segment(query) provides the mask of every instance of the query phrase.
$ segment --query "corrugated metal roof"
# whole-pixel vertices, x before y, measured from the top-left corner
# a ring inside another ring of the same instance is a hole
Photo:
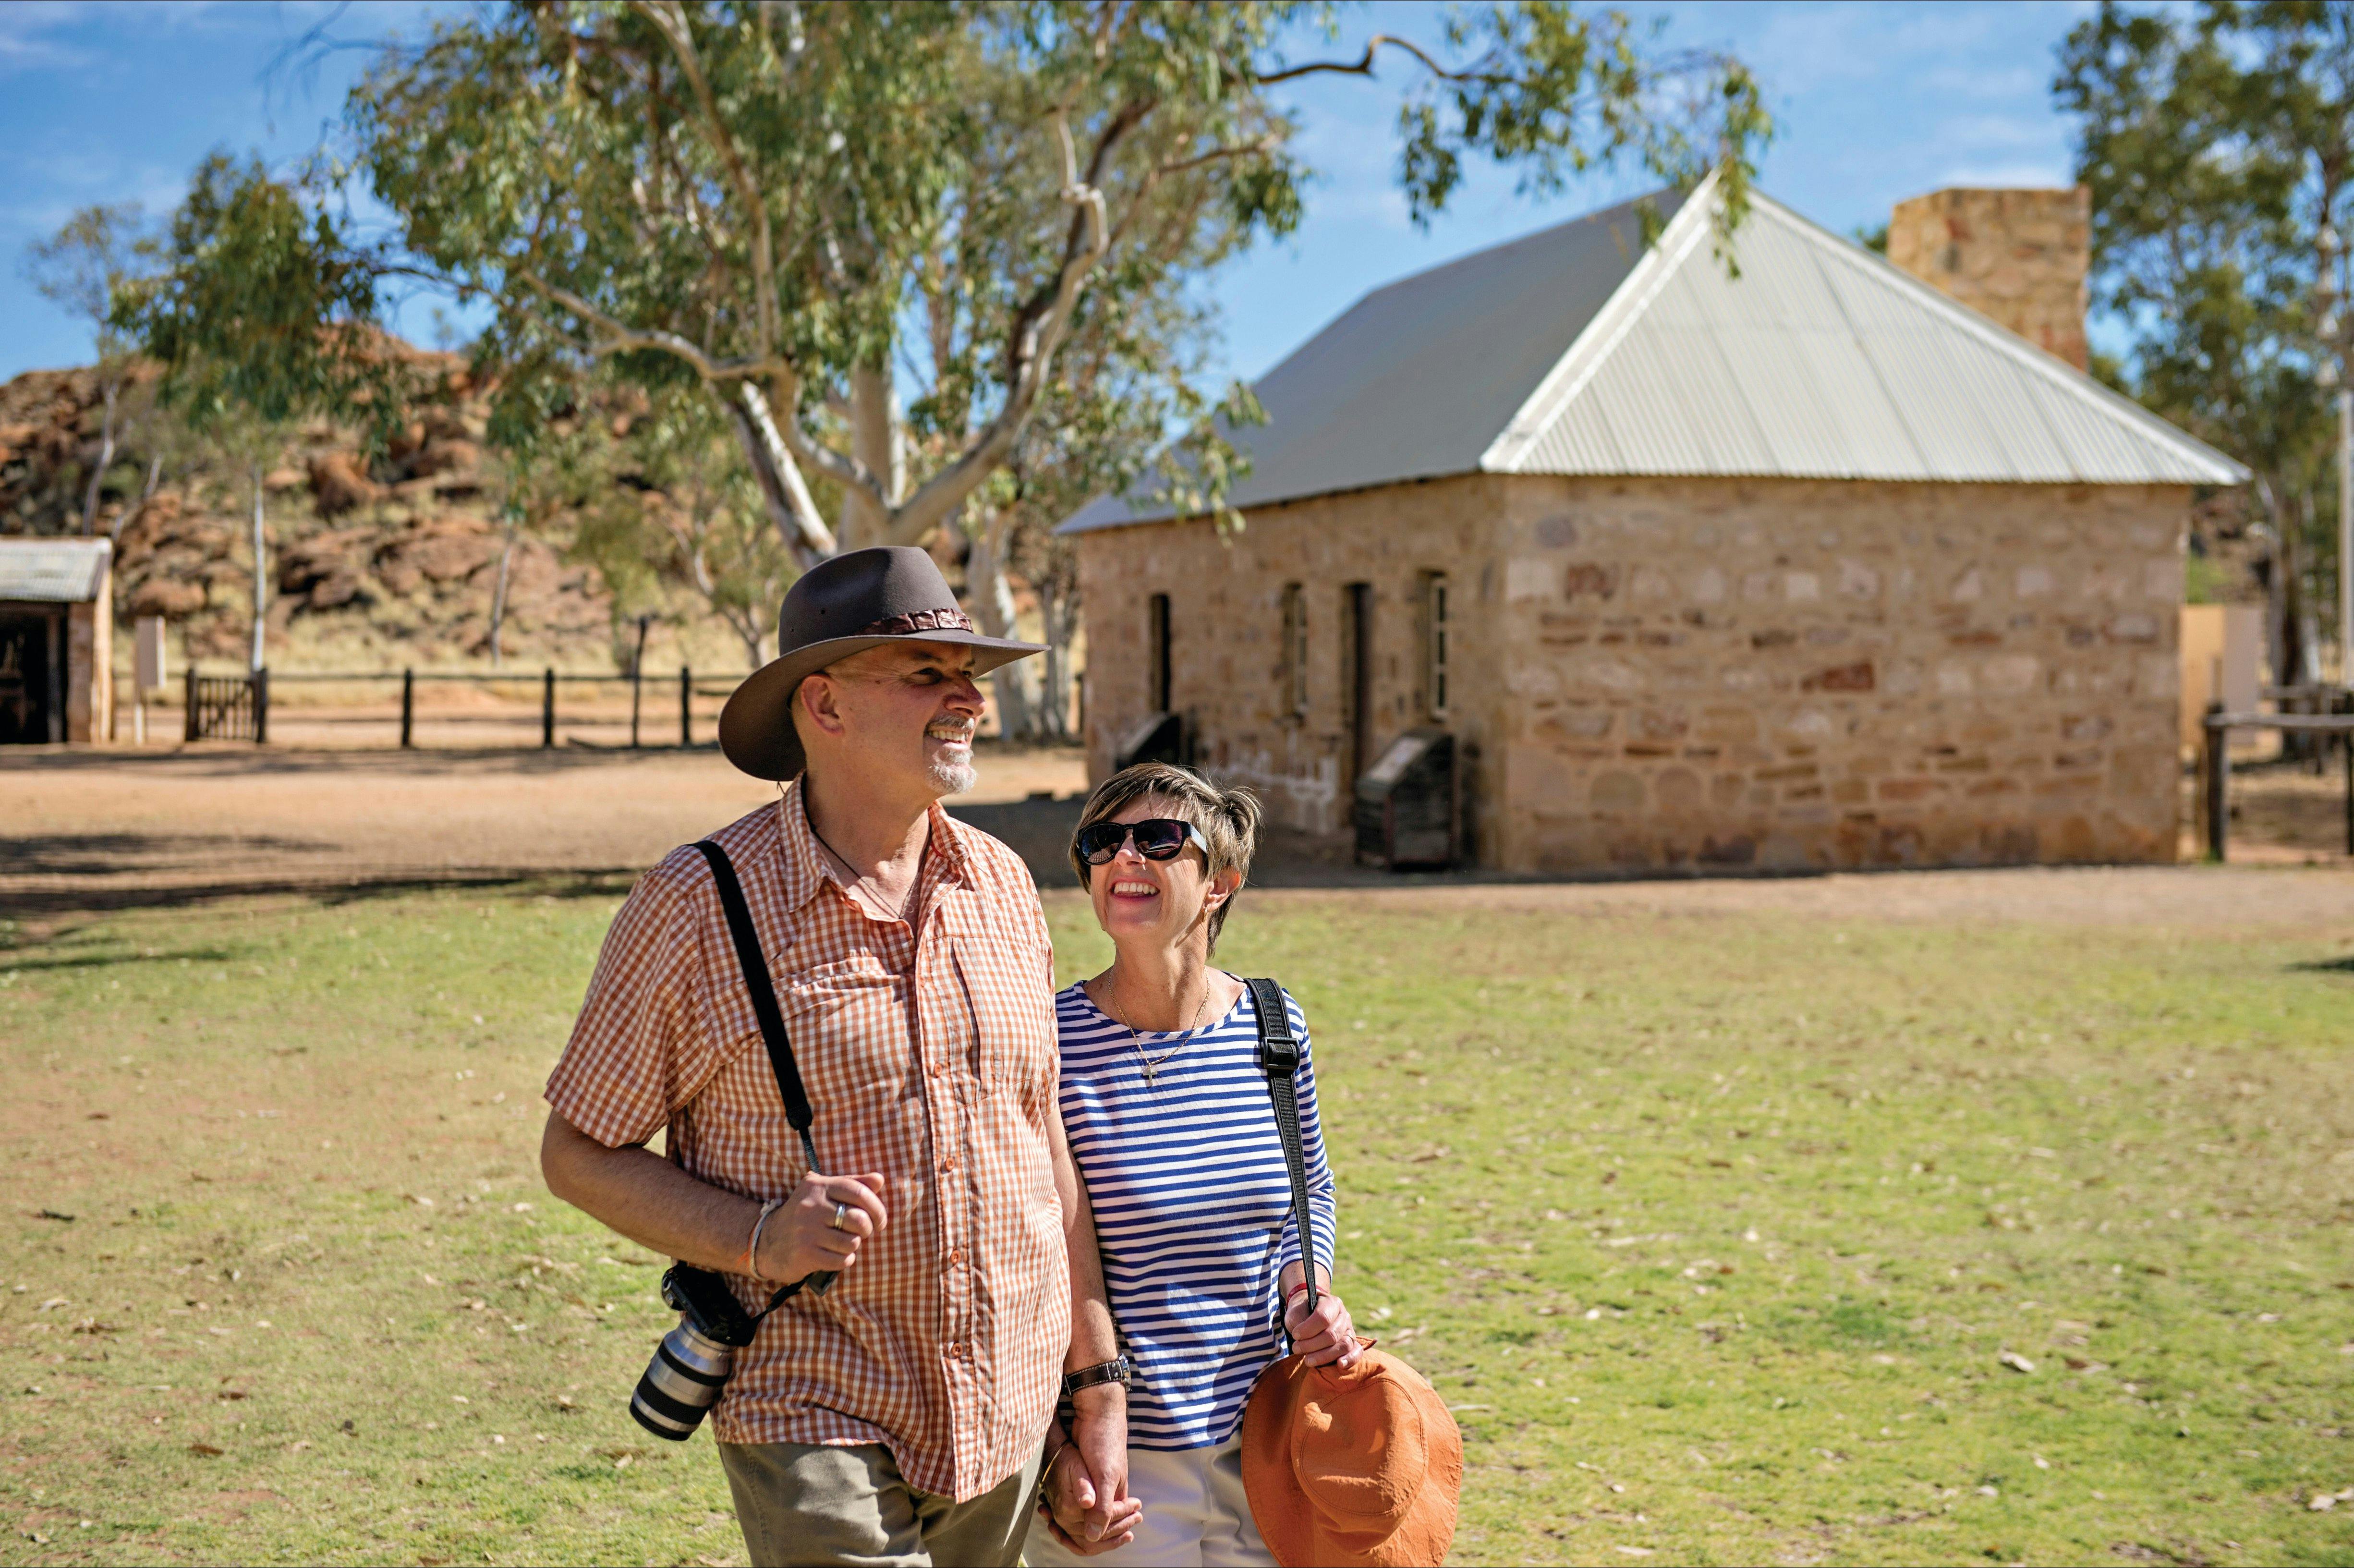
[[[94,600],[102,588],[112,546],[108,540],[0,539],[0,600],[61,602],[83,602]]]
[[[2241,465],[1906,273],[1760,195],[1733,243],[1741,275],[1732,278],[1712,251],[1709,185],[1686,202],[1669,193],[1648,198],[1666,226],[1647,252],[1634,202],[1530,236],[1375,291],[1313,337],[1257,385],[1271,422],[1233,437],[1256,465],[1231,498],[1241,508],[1409,479],[1479,471],[1984,482],[2239,484]],[[1067,533],[1168,517],[1167,508],[1102,497],[1063,524]]]

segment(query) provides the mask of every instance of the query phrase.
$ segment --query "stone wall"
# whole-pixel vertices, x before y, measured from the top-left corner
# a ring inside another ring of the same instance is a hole
[[[1520,870],[1810,868],[2174,859],[2176,853],[2176,645],[2187,489],[2146,487],[1526,478],[1516,482],[1499,546],[1508,561],[1504,627],[1517,647],[1496,837],[1499,863]]]
[[[67,661],[65,734],[68,742],[81,743],[112,738],[113,707],[111,569],[102,570],[95,600],[69,605],[65,636]]]
[[[1171,595],[1172,705],[1193,718],[1203,764],[1227,780],[1258,788],[1275,821],[1319,834],[1345,832],[1349,821],[1351,734],[1341,631],[1346,585],[1363,581],[1372,590],[1369,736],[1373,755],[1404,730],[1430,721],[1423,682],[1423,577],[1447,571],[1452,590],[1449,727],[1472,749],[1466,765],[1477,778],[1479,747],[1500,708],[1500,651],[1486,608],[1497,593],[1490,535],[1503,502],[1503,480],[1477,476],[1401,485],[1252,510],[1242,531],[1224,538],[1206,522],[1148,524],[1089,533],[1076,541],[1088,646],[1085,704],[1090,779],[1108,774],[1119,739],[1149,713],[1148,596]],[[1308,706],[1304,716],[1291,714],[1284,687],[1283,589],[1301,584],[1308,622]]]
[[[2180,488],[1472,477],[1259,509],[1230,542],[1202,523],[1108,530],[1079,541],[1091,649],[1087,705],[1091,773],[1106,773],[1117,738],[1147,711],[1146,596],[1172,595],[1173,705],[1193,715],[1206,767],[1264,790],[1277,820],[1315,832],[1341,832],[1348,821],[1339,618],[1344,583],[1374,587],[1374,747],[1419,721],[1419,576],[1445,569],[1455,586],[1452,729],[1465,741],[1474,844],[1481,864],[1521,873],[1711,871],[2173,859],[2176,852],[2177,615],[2188,492]],[[1306,585],[1310,625],[1310,711],[1300,720],[1281,712],[1281,591],[1288,580]]]
[[[1893,210],[1887,253],[1893,263],[2082,370],[2089,364],[2084,323],[2090,236],[2089,190],[2079,186],[2069,189],[1946,189],[1900,203]]]

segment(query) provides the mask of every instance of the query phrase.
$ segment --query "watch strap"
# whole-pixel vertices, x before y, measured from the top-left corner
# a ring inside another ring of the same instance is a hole
[[[1086,1367],[1066,1374],[1063,1380],[1063,1390],[1066,1394],[1074,1393],[1087,1388],[1108,1383],[1117,1382],[1124,1385],[1130,1382],[1133,1364],[1124,1353],[1110,1361]]]

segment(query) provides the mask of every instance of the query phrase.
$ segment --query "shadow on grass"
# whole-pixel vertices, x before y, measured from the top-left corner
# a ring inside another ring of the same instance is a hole
[[[2296,962],[2285,966],[2289,972],[2312,973],[2328,973],[2354,975],[2354,954],[2331,959]]]
[[[292,878],[237,878],[175,885],[0,890],[0,917],[50,918],[62,916],[193,907],[236,898],[295,896],[328,908],[438,890],[494,891],[567,899],[615,896],[627,892],[642,869],[633,867],[551,873],[544,869],[514,870],[474,869],[438,874],[406,872],[380,876]]]
[[[6,960],[9,969],[28,971],[100,969],[135,964],[163,964],[176,961],[217,963],[234,961],[239,955],[219,947],[163,950],[131,950],[41,958],[13,958]]]

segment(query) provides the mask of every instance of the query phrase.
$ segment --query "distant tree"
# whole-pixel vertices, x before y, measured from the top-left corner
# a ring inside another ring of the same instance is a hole
[[[95,535],[104,478],[116,460],[121,401],[133,366],[133,344],[112,319],[114,295],[143,275],[154,254],[139,204],[85,207],[51,236],[30,243],[22,265],[25,275],[42,295],[91,328],[102,409],[100,450],[86,480],[81,521],[84,535]],[[160,451],[152,461],[146,494],[151,496],[160,471]]]
[[[376,270],[351,254],[326,217],[259,163],[215,154],[200,165],[160,245],[154,273],[116,282],[108,323],[162,366],[161,398],[177,416],[248,476],[254,567],[251,665],[264,664],[269,588],[265,473],[289,430],[306,417],[359,418],[378,440],[405,406],[403,364],[377,332]]]
[[[2253,500],[2271,537],[2272,667],[2284,682],[2316,677],[2316,629],[2308,573],[2316,558],[2333,556],[2329,486],[2331,419],[2323,380],[2348,376],[2346,339],[2316,312],[2328,230],[2345,232],[2354,164],[2354,8],[2342,4],[2208,4],[2196,12],[2130,10],[2112,2],[2072,30],[2062,48],[2054,95],[2079,120],[2077,178],[2093,191],[2094,285],[2131,341],[2116,376],[2142,402],[2243,461],[2254,473]]]

